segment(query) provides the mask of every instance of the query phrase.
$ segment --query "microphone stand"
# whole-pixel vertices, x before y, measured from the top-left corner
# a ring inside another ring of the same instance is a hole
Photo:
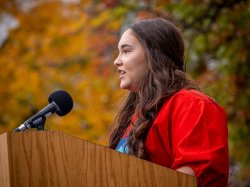
[[[45,130],[44,129],[45,124],[46,120],[46,117],[44,116],[39,116],[37,117],[41,119],[39,119],[40,121],[38,123],[34,124],[26,123],[22,124],[23,129],[22,127],[21,131],[19,128],[14,129],[13,132],[17,132],[24,131],[30,128],[35,128],[39,131]]]
[[[45,130],[44,129],[45,124],[46,120],[46,116],[45,118],[44,115],[42,120],[39,124],[38,123],[36,127],[33,128],[35,128],[39,131]]]

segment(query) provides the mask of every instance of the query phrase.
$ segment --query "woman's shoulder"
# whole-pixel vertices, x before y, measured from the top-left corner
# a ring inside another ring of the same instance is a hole
[[[179,113],[181,111],[185,111],[189,110],[196,111],[205,111],[203,110],[215,112],[216,111],[221,111],[218,113],[225,113],[223,107],[219,105],[216,101],[204,93],[200,91],[192,89],[182,89],[171,96],[164,104],[161,110],[166,111],[170,111]]]
[[[213,110],[216,108],[218,110],[224,111],[224,110],[215,100],[204,93],[200,91],[192,89],[181,89],[170,97],[170,98],[166,100],[161,110],[166,110],[177,111],[181,110],[181,111],[192,108],[195,110],[204,109],[204,107],[209,109],[209,108]]]
[[[173,100],[178,101],[188,102],[196,100],[198,100],[206,102],[215,102],[215,99],[213,99],[204,93],[200,91],[192,89],[181,89],[170,97],[169,100]]]

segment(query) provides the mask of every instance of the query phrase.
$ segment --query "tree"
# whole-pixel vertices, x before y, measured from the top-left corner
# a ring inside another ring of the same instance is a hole
[[[7,14],[12,16],[19,22],[18,27],[10,32],[0,49],[0,100],[1,104],[0,113],[0,132],[12,129],[47,104],[46,100],[49,94],[56,89],[64,89],[70,92],[75,102],[73,111],[63,118],[55,117],[48,119],[46,128],[60,130],[102,144],[106,144],[115,112],[115,105],[125,93],[119,91],[117,76],[112,63],[117,52],[117,43],[123,28],[137,19],[157,17],[163,17],[171,20],[181,28],[184,36],[186,48],[186,66],[187,72],[202,88],[206,93],[217,100],[225,109],[228,117],[229,129],[229,139],[231,162],[231,168],[240,168],[239,174],[232,176],[232,186],[238,185],[249,184],[247,180],[250,176],[250,152],[248,148],[250,143],[250,112],[249,108],[250,102],[250,62],[249,46],[250,42],[250,10],[249,1],[245,0],[184,0],[180,1],[144,0],[139,1],[129,0],[81,1],[73,3],[65,3],[59,1],[49,2],[34,0],[24,6],[21,1],[3,0],[0,4],[0,17]]]
[[[75,104],[73,111],[69,115],[62,118],[54,118],[48,119],[46,128],[59,130],[103,144],[107,142],[108,130],[112,123],[114,110],[113,104],[121,94],[113,91],[119,86],[113,78],[114,71],[112,65],[113,53],[119,29],[121,25],[121,18],[126,10],[124,8],[112,9],[108,9],[100,3],[96,3],[67,4],[59,2],[50,2],[38,4],[28,11],[24,11],[14,6],[15,12],[8,10],[19,21],[19,27],[9,33],[9,36],[0,50],[0,58],[1,78],[2,82],[0,90],[2,107],[0,113],[1,131],[10,130],[25,120],[47,104],[46,101],[48,96],[56,89],[64,89],[70,92],[74,100]],[[115,19],[108,15],[115,15]]]

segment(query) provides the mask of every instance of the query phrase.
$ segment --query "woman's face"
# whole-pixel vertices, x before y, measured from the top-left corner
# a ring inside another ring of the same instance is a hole
[[[143,47],[137,38],[136,38],[131,29],[127,29],[123,34],[118,44],[119,54],[115,61],[114,60],[114,64],[117,68],[119,74],[120,82],[120,87],[123,89],[127,89],[131,91],[138,91],[143,78],[145,73],[147,69],[147,63],[145,51]]]

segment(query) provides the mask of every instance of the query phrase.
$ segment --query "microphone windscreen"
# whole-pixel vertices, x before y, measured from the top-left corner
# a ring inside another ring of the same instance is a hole
[[[49,103],[54,102],[57,106],[59,110],[55,112],[60,116],[63,116],[69,113],[73,107],[73,100],[71,96],[65,91],[61,90],[56,90],[58,91],[53,92],[49,97],[48,99]]]

